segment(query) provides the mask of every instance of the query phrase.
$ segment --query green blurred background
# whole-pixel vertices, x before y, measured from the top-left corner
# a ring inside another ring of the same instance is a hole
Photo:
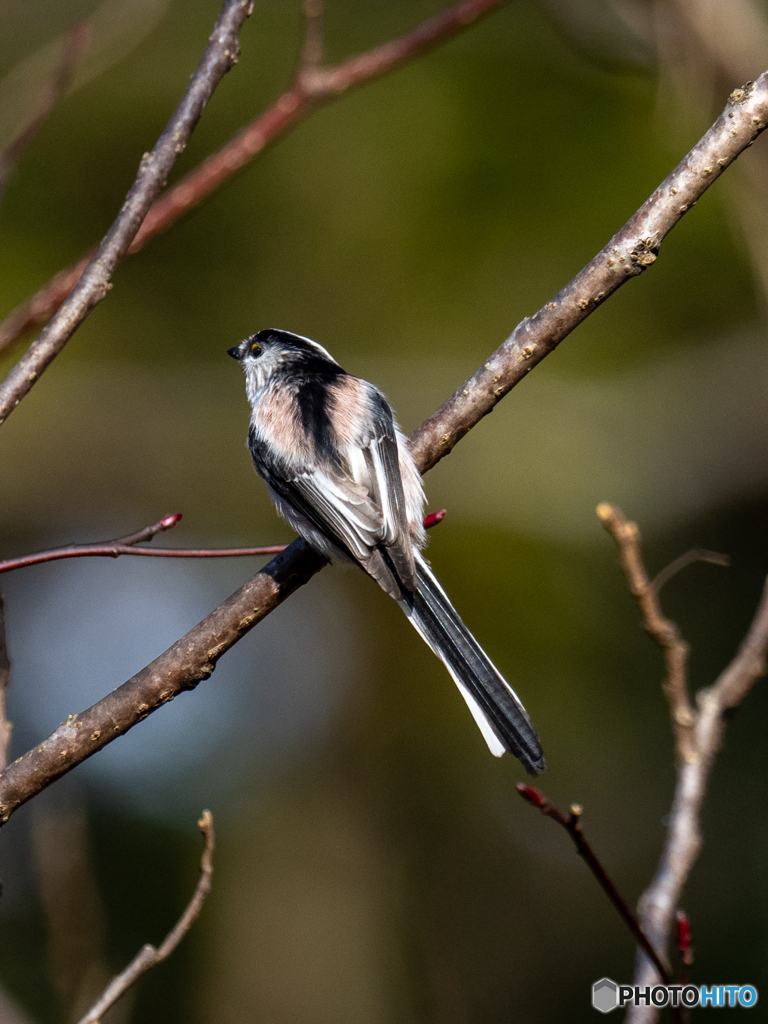
[[[173,510],[185,513],[169,545],[242,545],[290,540],[248,462],[243,379],[224,350],[255,329],[279,325],[317,338],[350,371],[381,385],[409,431],[436,407],[522,319],[548,300],[618,229],[706,129],[732,89],[768,67],[766,5],[739,0],[718,7],[700,0],[516,0],[437,51],[319,112],[117,272],[112,291],[0,432],[2,555],[127,533]],[[198,876],[197,814],[210,806],[218,828],[214,889],[198,923],[172,960],[147,975],[109,1020],[288,1024],[531,1024],[592,1019],[590,984],[605,975],[626,983],[633,973],[633,942],[563,834],[514,794],[523,772],[511,758],[492,759],[449,677],[386,597],[360,573],[326,570],[226,656],[211,679],[163,709],[15,815],[0,837],[0,1021],[72,1021],[145,941],[159,942],[179,914]],[[692,545],[730,553],[731,569],[696,564],[665,587],[664,604],[692,642],[692,684],[708,685],[729,660],[749,624],[768,566],[768,352],[765,345],[767,142],[758,142],[667,239],[656,265],[601,308],[427,476],[429,504],[450,514],[430,536],[430,559],[462,615],[522,696],[537,724],[551,766],[541,785],[556,804],[583,803],[585,830],[630,904],[643,892],[659,857],[674,778],[660,656],[645,636],[594,507],[608,499],[641,523],[652,573]],[[103,235],[196,66],[218,9],[217,0],[2,0],[0,21],[0,146],[8,143],[38,101],[69,25],[90,17],[93,35],[75,83],[9,181],[0,211],[0,314],[4,314]],[[147,663],[253,573],[258,562],[62,561],[2,578],[13,668],[9,702],[15,757]],[[684,897],[696,945],[695,982],[768,984],[765,686],[760,684],[730,723],[704,813],[705,846]],[[171,180],[197,164],[289,85],[302,42],[299,0],[259,0],[242,34],[241,63],[217,91]],[[399,34],[442,7],[436,0],[326,0],[327,57],[335,61]]]

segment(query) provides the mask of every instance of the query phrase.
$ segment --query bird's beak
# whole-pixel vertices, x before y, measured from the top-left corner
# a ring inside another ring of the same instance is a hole
[[[239,347],[233,347],[228,349],[227,352],[230,356],[238,360],[240,359],[240,351]]]

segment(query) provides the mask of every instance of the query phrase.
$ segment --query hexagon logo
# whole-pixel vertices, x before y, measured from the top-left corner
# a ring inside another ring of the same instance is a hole
[[[600,1012],[607,1013],[615,1009],[618,1005],[618,987],[611,979],[603,978],[593,984],[592,995],[592,1006]]]

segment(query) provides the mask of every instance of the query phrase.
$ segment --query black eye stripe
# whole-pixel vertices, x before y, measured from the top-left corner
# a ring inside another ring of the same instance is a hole
[[[263,351],[262,346],[258,343],[253,343],[250,350],[252,355],[256,357],[261,355]]]

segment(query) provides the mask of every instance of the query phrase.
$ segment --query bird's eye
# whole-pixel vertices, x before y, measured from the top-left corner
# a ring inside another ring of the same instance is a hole
[[[251,346],[251,352],[252,356],[257,357],[262,354],[262,346],[258,342],[254,342]]]

